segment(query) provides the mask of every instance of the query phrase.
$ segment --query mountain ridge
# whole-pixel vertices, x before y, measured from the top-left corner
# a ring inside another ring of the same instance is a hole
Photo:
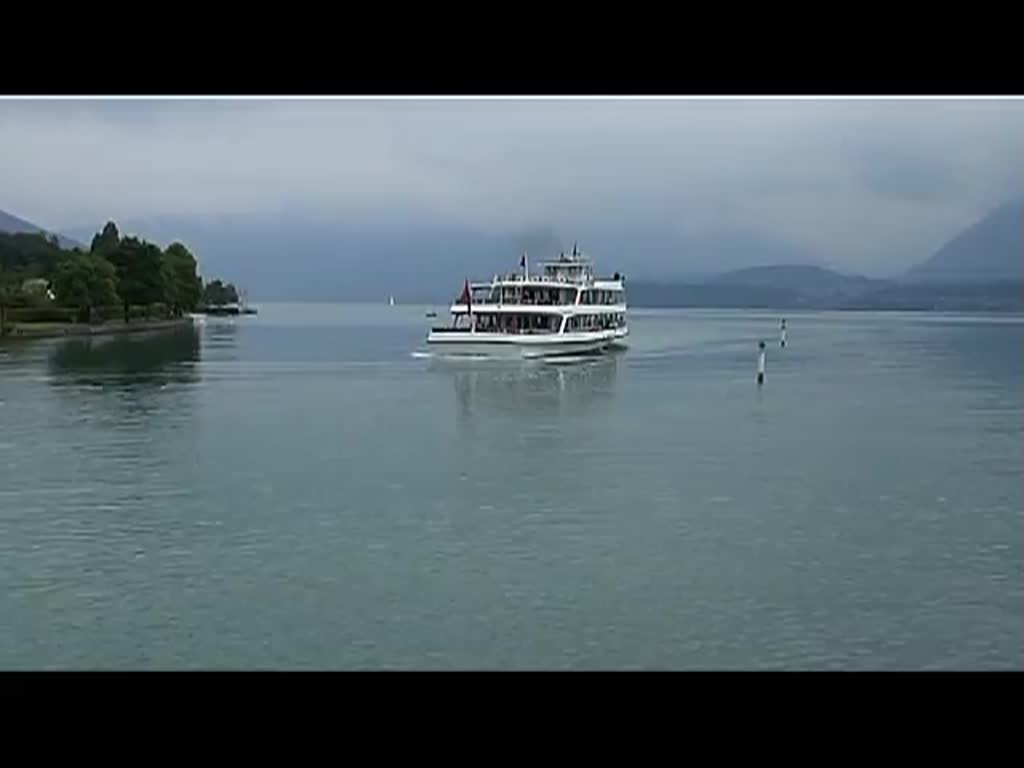
[[[1003,280],[1024,280],[1024,198],[1007,201],[956,234],[927,259],[911,267],[906,274],[907,279],[925,282],[983,282]]]
[[[485,232],[451,222],[401,216],[396,219],[332,218],[309,214],[276,219],[240,215],[211,217],[166,217],[124,222],[122,229],[166,245],[177,239],[185,243],[209,271],[238,274],[251,294],[267,300],[304,301],[370,301],[393,295],[401,302],[432,303],[447,301],[457,293],[464,279],[481,279],[518,269],[519,254],[527,250],[533,264],[568,246],[553,228],[543,226],[511,232]],[[1010,200],[953,236],[937,252],[896,278],[882,280],[814,264],[812,255],[780,245],[764,245],[742,233],[704,242],[714,264],[754,265],[686,277],[679,258],[659,276],[629,278],[630,303],[637,306],[762,307],[835,309],[858,308],[976,308],[1015,309],[1024,302],[1012,286],[1024,281],[1024,244],[1014,258],[1024,225],[1024,206]],[[606,265],[622,273],[658,274],[646,248],[633,248],[630,263]],[[42,232],[36,225],[4,213],[0,227]],[[83,227],[82,238],[92,237]]]
[[[66,249],[81,248],[85,247],[82,243],[53,230],[46,229],[26,220],[0,209],[0,231],[12,234],[38,234],[55,235],[61,247]]]

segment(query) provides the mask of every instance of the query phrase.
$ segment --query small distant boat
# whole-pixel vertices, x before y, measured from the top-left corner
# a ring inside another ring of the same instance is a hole
[[[242,310],[240,306],[236,304],[226,304],[224,305],[214,305],[200,306],[197,311],[205,315],[216,316],[236,316],[242,314]]]
[[[394,306],[395,304],[394,296],[392,295],[390,296],[389,297],[389,306]]]
[[[201,306],[197,308],[197,312],[207,315],[218,316],[228,316],[251,315],[257,314],[257,309],[250,306],[243,306],[236,304],[217,305]]]
[[[434,311],[430,311],[426,313],[426,317],[429,318],[436,318],[438,314]]]

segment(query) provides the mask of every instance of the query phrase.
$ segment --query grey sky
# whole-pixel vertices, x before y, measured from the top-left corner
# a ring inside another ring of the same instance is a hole
[[[321,216],[415,215],[490,232],[549,227],[571,241],[578,233],[655,230],[670,241],[733,232],[788,244],[812,254],[821,263],[869,273],[891,272],[927,257],[948,238],[1004,200],[1024,193],[1024,101],[705,101],[36,101],[0,100],[0,208],[51,228],[95,227],[104,220],[154,216],[252,214],[268,217],[298,210]],[[677,259],[699,258],[681,249]]]

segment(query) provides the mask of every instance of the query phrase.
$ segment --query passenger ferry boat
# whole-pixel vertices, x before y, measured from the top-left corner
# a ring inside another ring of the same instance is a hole
[[[496,276],[488,283],[465,283],[461,297],[450,307],[452,321],[449,327],[435,327],[428,333],[427,344],[441,354],[495,357],[537,357],[593,353],[624,344],[628,333],[624,277],[617,273],[611,278],[594,278],[592,263],[574,246],[571,254],[561,254],[557,260],[540,263],[540,273],[531,276],[527,254],[519,261],[522,272]]]

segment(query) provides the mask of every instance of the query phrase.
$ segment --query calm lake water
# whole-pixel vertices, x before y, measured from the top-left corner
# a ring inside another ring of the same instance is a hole
[[[1024,319],[899,314],[789,314],[787,349],[778,348],[778,316],[750,311],[632,311],[630,351],[600,361],[569,364],[454,363],[416,357],[428,323],[422,307],[267,304],[256,318],[213,320],[193,330],[129,339],[51,341],[0,345],[0,668],[204,669],[281,668],[378,669],[1024,669],[1021,467],[1024,456]],[[767,383],[755,386],[756,342],[768,340]]]

